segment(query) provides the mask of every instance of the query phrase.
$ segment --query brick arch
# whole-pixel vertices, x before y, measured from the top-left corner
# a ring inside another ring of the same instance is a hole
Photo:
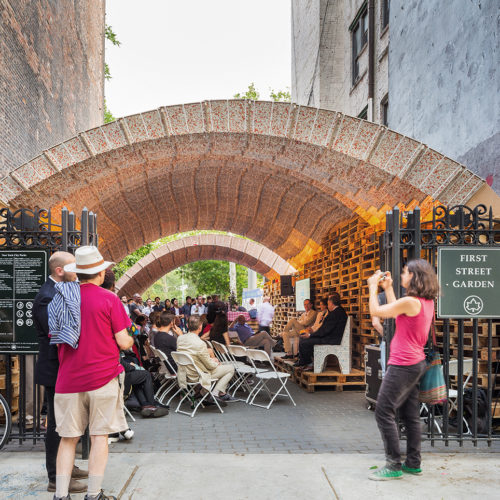
[[[295,273],[296,269],[275,253],[258,243],[232,235],[216,234],[199,234],[178,239],[168,243],[146,255],[126,272],[117,282],[116,289],[118,293],[130,296],[135,293],[141,293],[167,273],[187,263],[203,260],[224,260],[243,265],[263,275],[277,274],[281,275]]]
[[[85,132],[46,151],[35,159],[16,169],[0,181],[0,200],[13,207],[26,206],[61,207],[64,203],[77,212],[85,206],[99,214],[99,229],[102,250],[107,257],[118,261],[145,243],[173,233],[196,229],[215,229],[244,235],[262,244],[286,260],[319,246],[322,238],[332,226],[350,218],[354,212],[366,218],[382,218],[386,209],[397,204],[420,203],[429,197],[448,204],[465,203],[485,182],[461,165],[418,142],[379,125],[336,112],[284,103],[237,100],[223,100],[165,107],[121,119]]]

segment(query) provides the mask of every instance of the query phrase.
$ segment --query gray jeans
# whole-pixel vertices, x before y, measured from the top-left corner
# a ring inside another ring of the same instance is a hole
[[[425,360],[417,364],[408,366],[401,366],[389,365],[377,397],[375,416],[384,443],[386,458],[386,466],[392,470],[401,470],[401,456],[398,430],[396,420],[396,412],[399,411],[399,415],[406,428],[407,446],[407,452],[406,465],[411,468],[419,468],[421,460],[420,450],[421,446],[421,438],[420,405],[418,399],[419,381],[426,369],[426,364]]]

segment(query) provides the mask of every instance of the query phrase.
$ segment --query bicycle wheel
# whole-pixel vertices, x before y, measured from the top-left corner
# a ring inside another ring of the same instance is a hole
[[[0,450],[8,442],[11,430],[12,423],[12,419],[10,409],[4,397],[0,393]]]

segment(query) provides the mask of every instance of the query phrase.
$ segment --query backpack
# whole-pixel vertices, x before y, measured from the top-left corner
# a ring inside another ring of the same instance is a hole
[[[487,434],[488,430],[488,398],[485,390],[481,388],[477,388],[477,434]],[[464,416],[472,432],[473,424],[473,407],[474,403],[473,398],[473,392],[472,388],[467,388],[464,392],[463,398]]]

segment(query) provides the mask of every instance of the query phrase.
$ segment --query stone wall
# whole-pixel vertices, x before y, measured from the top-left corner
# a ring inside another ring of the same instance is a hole
[[[476,173],[487,180],[496,192],[500,194],[500,116],[498,60],[500,56],[498,32],[498,0],[444,0],[440,2],[392,0],[390,17],[389,82],[390,105],[389,112],[389,127],[423,142],[450,157],[459,160]]]
[[[103,115],[104,83],[104,0],[67,0],[61,1],[39,0],[0,0],[0,175],[4,175],[48,148],[73,136],[77,133],[101,124]]]

